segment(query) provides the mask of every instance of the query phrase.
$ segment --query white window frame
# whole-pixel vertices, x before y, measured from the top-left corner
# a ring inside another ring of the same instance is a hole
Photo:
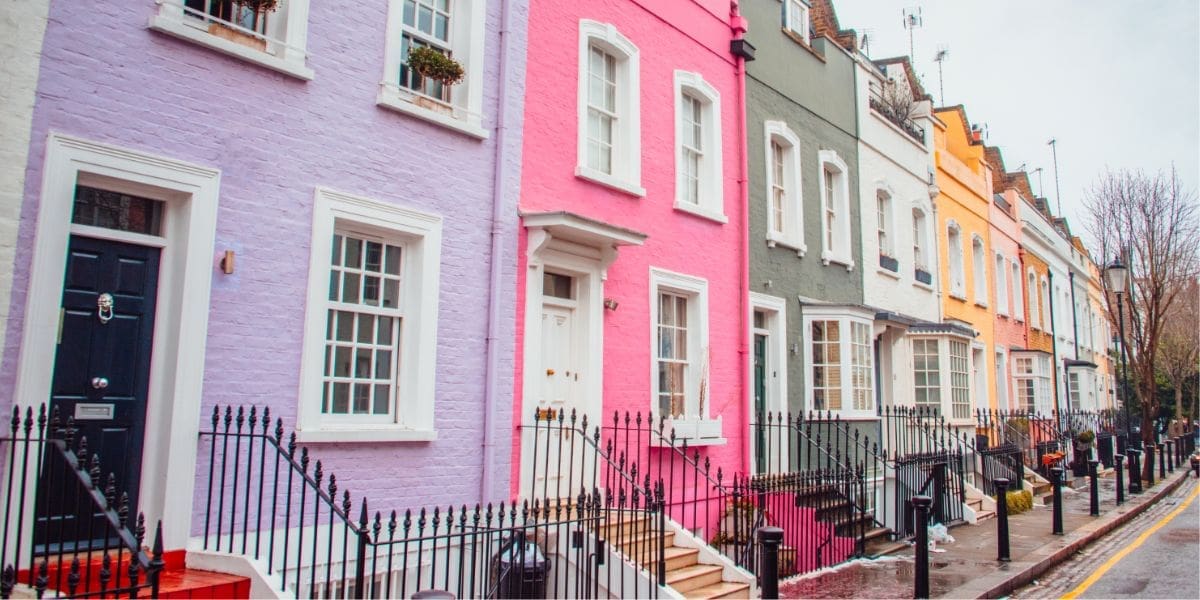
[[[1007,261],[1001,253],[997,252],[994,257],[994,271],[996,295],[996,310],[997,314],[1005,316],[1009,315],[1009,303],[1007,279],[1008,273]]]
[[[913,285],[932,290],[938,276],[932,264],[930,225],[930,212],[918,204],[914,204],[912,208],[913,256],[913,268],[912,273]],[[916,269],[922,270],[930,274],[931,283],[927,284],[916,280]]]
[[[766,163],[767,240],[768,246],[782,245],[796,250],[799,257],[803,257],[808,251],[804,241],[800,139],[788,126],[785,122],[772,120],[764,122],[764,148]],[[783,159],[783,224],[777,223],[774,213],[774,191],[778,184],[774,171],[774,156],[773,143],[777,143],[785,152]]]
[[[850,169],[835,150],[820,150],[818,154],[818,177],[821,214],[821,258],[823,266],[833,263],[843,264],[848,271],[852,271],[855,265],[852,257],[850,199]],[[828,189],[825,174],[827,170],[831,170],[834,188],[831,194]],[[833,215],[832,231],[830,231],[829,212]]]
[[[649,274],[649,300],[650,352],[649,361],[650,387],[649,405],[653,414],[657,415],[659,389],[658,364],[659,295],[664,292],[687,297],[688,319],[688,369],[685,394],[685,414],[681,417],[667,416],[667,421],[677,439],[687,439],[689,446],[704,445],[720,445],[727,442],[722,436],[722,417],[710,418],[714,396],[712,385],[709,338],[708,280],[696,276],[650,267]]]
[[[1030,266],[1025,273],[1025,293],[1029,305],[1028,316],[1028,323],[1031,328],[1041,330],[1042,323],[1040,317],[1041,313],[1039,305],[1040,301],[1040,284],[1035,270]],[[1031,286],[1028,282],[1032,282]]]
[[[307,442],[349,442],[428,441],[436,439],[435,421],[435,384],[442,217],[377,200],[342,193],[318,186],[315,196],[300,387],[297,433],[299,440]],[[396,378],[396,403],[392,422],[381,423],[321,414],[321,405],[326,339],[330,259],[335,231],[346,229],[365,230],[403,245],[399,304],[403,308],[404,320],[397,346],[400,363],[394,374]]]
[[[971,242],[972,252],[973,288],[974,301],[977,306],[987,307],[989,303],[987,284],[988,279],[987,274],[986,246],[981,236],[973,233]]]
[[[943,354],[945,345],[942,338],[938,336],[916,336],[911,339],[910,352],[913,362],[913,371],[914,375],[913,386],[914,393],[913,398],[915,407],[935,407],[939,415],[946,414],[944,409],[945,395],[943,388],[945,384],[943,372],[945,360]],[[929,369],[927,364],[924,368],[918,370],[915,362],[918,355],[925,358],[933,357],[938,361],[935,369]],[[916,402],[916,388],[925,389],[927,399],[930,394],[937,393],[937,402]],[[936,383],[929,383],[928,377],[924,384],[917,384],[915,377],[918,372],[926,374],[936,374],[938,379]],[[923,351],[918,354],[916,344],[920,343],[925,349],[932,342],[935,346],[935,352],[931,353]]]
[[[1021,402],[1021,390],[1026,381],[1031,381],[1033,385],[1033,402],[1032,407],[1034,411],[1045,413],[1049,412],[1052,399],[1050,357],[1041,353],[1023,353],[1014,353],[1011,361],[1014,384],[1016,391],[1015,401],[1017,410],[1026,411],[1029,407]],[[1022,366],[1028,364],[1028,371]]]
[[[1004,375],[1008,372],[1007,367],[1007,355],[1004,349],[997,347],[994,351],[993,358],[994,362],[992,368],[994,379],[994,385],[996,397],[996,407],[1001,410],[1008,410],[1010,407],[1008,403],[1009,390],[1007,384],[1008,378]]]
[[[724,197],[721,102],[718,90],[697,73],[677,69],[674,74],[676,170],[676,188],[674,208],[721,223],[727,223],[728,219],[724,213]],[[683,120],[683,101],[685,97],[698,101],[701,107],[701,141],[698,184],[698,196],[695,203],[688,199],[685,178],[685,150],[683,142],[684,125]]]
[[[1008,269],[1011,273],[1012,277],[1012,312],[1014,319],[1020,322],[1024,322],[1024,304],[1025,300],[1024,291],[1024,283],[1019,262],[1016,260],[1012,260]]]
[[[578,67],[578,84],[577,109],[578,115],[576,176],[636,197],[644,197],[646,193],[641,184],[640,123],[640,73],[638,48],[611,24],[582,19],[580,25]],[[590,48],[594,45],[614,57],[617,63],[616,120],[614,127],[612,173],[605,173],[587,165],[588,99],[588,64]]]
[[[463,80],[451,87],[450,101],[446,102],[400,85],[399,80],[400,69],[407,57],[402,55],[402,38],[406,31],[403,21],[403,0],[388,0],[384,70],[376,100],[378,106],[415,117],[478,139],[486,139],[490,135],[483,125],[484,50],[486,7],[486,0],[450,0],[451,14],[448,44],[454,59],[462,64],[465,74]]]
[[[876,419],[874,374],[875,370],[873,314],[860,311],[847,311],[846,307],[833,307],[809,305],[804,307],[802,323],[803,330],[804,360],[806,367],[804,391],[806,409],[816,410],[813,389],[813,375],[814,359],[812,331],[813,323],[817,321],[837,322],[839,329],[839,356],[841,407],[837,409],[822,407],[822,411],[828,410],[848,419]],[[865,364],[855,364],[853,331],[855,324],[865,328],[868,335]],[[854,386],[854,368],[867,370],[868,375],[863,386]],[[866,399],[856,407],[856,396]]]
[[[877,187],[875,195],[876,237],[879,254],[893,258],[899,259],[894,249],[896,234],[894,224],[894,195],[889,187],[885,186]]]
[[[963,242],[963,231],[956,221],[952,219],[946,224],[948,264],[950,284],[949,296],[965,301],[966,297],[965,266],[965,248]]]
[[[229,23],[237,31],[265,42],[265,49],[262,50],[209,33],[207,21],[186,10],[183,0],[159,0],[157,9],[149,19],[149,29],[182,39],[244,61],[302,80],[313,80],[314,72],[307,64],[307,30],[310,0],[281,0],[277,9],[268,16],[266,32],[261,34]]]
[[[947,375],[946,380],[949,387],[949,411],[944,413],[949,421],[962,421],[971,418],[972,398],[976,389],[974,373],[972,366],[972,346],[968,341],[950,337],[946,346],[946,360]],[[961,348],[963,352],[961,356],[956,355],[955,350]]]
[[[804,0],[782,0],[782,27],[787,31],[801,38],[804,43],[810,43],[810,4]]]
[[[1039,287],[1041,299],[1041,330],[1048,334],[1052,333],[1053,315],[1052,311],[1054,310],[1049,282],[1047,277],[1041,277],[1039,283]]]

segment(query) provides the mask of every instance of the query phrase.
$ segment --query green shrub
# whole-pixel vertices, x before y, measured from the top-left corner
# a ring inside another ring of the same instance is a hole
[[[1033,495],[1031,491],[1027,490],[1021,490],[1017,491],[1006,491],[1006,498],[1007,508],[1010,515],[1027,511],[1033,509]]]
[[[462,80],[465,74],[462,65],[452,58],[441,52],[430,47],[414,47],[410,49],[407,61],[409,67],[422,76],[450,85],[457,83]]]
[[[1079,433],[1077,437],[1077,441],[1081,444],[1090,444],[1095,440],[1095,435],[1093,431],[1089,430],[1086,430]]]

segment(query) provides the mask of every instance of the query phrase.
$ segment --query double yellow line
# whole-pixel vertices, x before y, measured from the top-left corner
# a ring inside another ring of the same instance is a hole
[[[1075,598],[1084,592],[1089,588],[1122,559],[1145,542],[1148,538],[1188,508],[1193,501],[1200,495],[1200,486],[1197,486],[1188,497],[1186,501],[1156,523],[1140,535],[1130,544],[1118,552],[1099,567],[1075,588],[1061,598],[1067,600]]]

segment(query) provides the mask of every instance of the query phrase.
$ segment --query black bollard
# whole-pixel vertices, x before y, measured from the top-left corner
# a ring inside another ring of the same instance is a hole
[[[998,561],[1006,562],[1010,562],[1010,552],[1008,518],[1007,497],[1006,493],[1009,482],[1006,478],[997,478],[994,483],[996,493],[997,539]]]
[[[1132,447],[1129,451],[1129,475],[1128,490],[1129,494],[1142,493],[1142,487],[1140,477],[1141,471],[1140,460],[1141,450]]]
[[[761,547],[762,599],[779,599],[778,585],[779,579],[778,560],[779,550],[783,540],[783,531],[780,527],[767,527],[759,529],[759,536]]]
[[[1124,503],[1125,492],[1124,487],[1124,479],[1123,462],[1125,458],[1122,454],[1116,454],[1114,458],[1116,481],[1116,504],[1120,505]]]
[[[1088,460],[1090,487],[1090,516],[1100,516],[1099,506],[1098,469],[1099,461],[1095,460]]]
[[[1166,478],[1166,468],[1165,447],[1163,442],[1157,442],[1158,461],[1159,479],[1162,480]]]
[[[916,558],[914,588],[914,599],[929,599],[929,550],[928,546],[929,540],[928,536],[929,514],[932,498],[925,496],[914,496],[911,501],[916,514],[915,548]]]
[[[1145,446],[1144,458],[1145,464],[1145,478],[1143,487],[1150,487],[1155,484],[1154,471],[1155,473],[1156,446],[1153,442]]]
[[[1052,531],[1053,535],[1063,535],[1062,489],[1064,472],[1063,467],[1055,467],[1051,469],[1051,482],[1053,486],[1053,508]]]
[[[1190,463],[1196,478],[1200,478],[1200,457],[1193,455],[1190,459]]]
[[[1174,443],[1171,439],[1164,442],[1166,450],[1165,457],[1166,455],[1166,469],[1168,473],[1173,473],[1174,469],[1174,463],[1175,459],[1174,454]]]

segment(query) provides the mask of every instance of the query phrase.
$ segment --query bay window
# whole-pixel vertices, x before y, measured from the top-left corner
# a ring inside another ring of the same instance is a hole
[[[834,411],[844,416],[857,417],[873,415],[875,406],[873,349],[874,337],[870,318],[865,314],[846,314],[845,308],[821,307],[806,307],[805,322],[807,363],[810,367],[807,404],[811,410]]]
[[[1014,385],[1017,391],[1017,410],[1029,412],[1048,412],[1052,403],[1051,386],[1051,375],[1050,356],[1040,352],[1021,352],[1013,350],[1012,355]]]

